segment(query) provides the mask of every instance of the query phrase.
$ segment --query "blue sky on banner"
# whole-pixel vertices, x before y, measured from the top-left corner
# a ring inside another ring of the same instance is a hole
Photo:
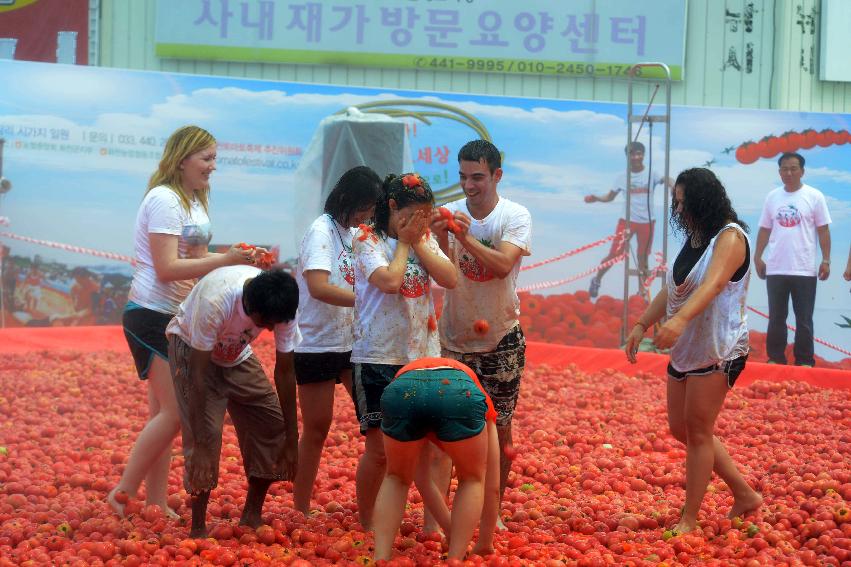
[[[218,172],[214,173],[211,211],[215,243],[246,241],[281,245],[283,257],[294,255],[298,238],[293,229],[301,212],[295,209],[298,188],[292,182],[300,151],[306,148],[320,120],[346,107],[379,100],[416,99],[440,102],[470,113],[483,122],[506,158],[502,193],[530,208],[534,221],[534,260],[544,259],[611,234],[624,205],[620,197],[610,204],[584,204],[583,195],[605,193],[624,168],[623,149],[626,139],[625,107],[620,104],[380,90],[15,62],[0,62],[0,69],[9,84],[0,103],[0,135],[6,139],[3,173],[15,186],[2,202],[1,215],[11,217],[13,233],[132,255],[132,228],[138,203],[161,152],[160,141],[181,124],[196,123],[210,130],[220,141]],[[766,192],[780,183],[775,159],[743,166],[723,150],[747,140],[791,130],[850,128],[848,115],[680,107],[674,109],[670,173],[715,160],[712,166],[730,192],[734,205],[756,234],[758,216]],[[833,219],[833,275],[818,290],[816,328],[831,332],[827,340],[850,342],[832,323],[840,310],[848,311],[848,285],[841,277],[851,238],[850,146],[808,149],[805,181],[825,191]],[[454,121],[437,119],[429,126],[419,122],[410,139],[415,169],[431,178],[456,181],[456,152],[475,132]],[[603,246],[561,262],[523,273],[520,284],[566,277],[594,265],[607,251]],[[66,262],[100,264],[101,260],[14,242],[15,253],[36,254]],[[602,292],[618,296],[623,282],[616,267],[604,279]],[[654,168],[661,170],[664,144],[657,124],[652,147]],[[766,306],[764,283],[753,278],[750,302],[755,307]],[[553,292],[574,291],[588,286],[584,280]],[[655,211],[661,213],[662,193],[656,190]],[[247,151],[245,147],[273,148],[272,153]],[[654,250],[661,246],[661,226],[657,226]],[[673,239],[668,253],[674,254],[679,246]],[[436,148],[449,157],[441,164]]]

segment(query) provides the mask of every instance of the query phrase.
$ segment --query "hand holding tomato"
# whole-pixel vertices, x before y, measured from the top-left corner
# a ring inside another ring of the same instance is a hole
[[[456,238],[463,241],[467,235],[472,224],[472,219],[466,214],[460,211],[456,211],[454,215],[454,221],[457,228],[455,232]]]
[[[666,349],[670,348],[677,342],[686,326],[686,322],[676,315],[662,325],[656,334],[654,341],[657,348],[662,349]]]
[[[592,203],[597,201],[598,200],[596,196],[594,195],[589,195],[591,194],[584,196],[584,202],[587,203]]]
[[[254,263],[254,247],[251,246],[244,243],[233,244],[225,254],[227,262],[227,265],[241,265]]]

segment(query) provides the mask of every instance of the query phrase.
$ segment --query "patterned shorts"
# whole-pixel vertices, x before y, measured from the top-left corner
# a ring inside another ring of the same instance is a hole
[[[512,420],[520,390],[520,383],[525,364],[526,339],[520,326],[516,324],[503,338],[493,351],[478,353],[461,353],[443,349],[442,356],[460,361],[470,367],[476,374],[483,388],[491,398],[498,414],[496,423],[498,427],[509,426]]]

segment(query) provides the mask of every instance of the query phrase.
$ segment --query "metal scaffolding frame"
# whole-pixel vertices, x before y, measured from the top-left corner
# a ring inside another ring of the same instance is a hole
[[[658,62],[647,62],[634,65],[630,70],[628,84],[627,121],[627,144],[637,141],[644,124],[648,126],[648,191],[652,196],[653,170],[653,125],[659,123],[664,125],[665,131],[663,186],[665,186],[662,219],[663,236],[661,266],[667,266],[668,248],[668,235],[669,195],[667,188],[670,170],[671,80],[671,72],[666,64]],[[628,300],[630,296],[630,278],[635,275],[637,282],[637,291],[643,293],[644,278],[648,277],[650,273],[644,273],[639,266],[632,268],[630,262],[630,254],[627,253],[624,260],[623,313],[620,343],[624,343],[628,334],[629,315]],[[650,99],[642,113],[634,113],[633,91],[636,79],[648,82],[640,78],[643,70],[661,70],[664,74],[664,79],[651,79],[657,82]],[[627,152],[626,169],[626,211],[625,218],[628,232],[630,225],[631,196],[630,192],[632,173],[629,160],[629,152]],[[664,113],[650,114],[657,94],[664,85]],[[652,211],[652,200],[648,205],[648,211]],[[637,131],[633,135],[634,127],[638,123]]]

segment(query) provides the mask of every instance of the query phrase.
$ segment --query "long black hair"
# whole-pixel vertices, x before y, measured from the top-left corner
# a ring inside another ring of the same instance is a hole
[[[342,175],[326,199],[324,211],[342,225],[347,227],[352,214],[374,206],[381,195],[381,180],[377,173],[369,167],[364,165],[351,168]]]
[[[711,170],[704,168],[692,168],[680,172],[674,186],[681,185],[683,190],[682,212],[677,212],[678,202],[672,198],[670,223],[674,231],[695,237],[704,246],[729,222],[736,222],[745,232],[749,231],[747,224],[739,218],[721,182]]]
[[[406,173],[399,175],[390,174],[386,177],[382,186],[383,193],[376,204],[374,219],[374,231],[386,236],[388,230],[390,213],[389,203],[390,199],[394,200],[398,209],[414,204],[426,203],[434,205],[434,197],[429,184],[426,180],[415,173]]]

